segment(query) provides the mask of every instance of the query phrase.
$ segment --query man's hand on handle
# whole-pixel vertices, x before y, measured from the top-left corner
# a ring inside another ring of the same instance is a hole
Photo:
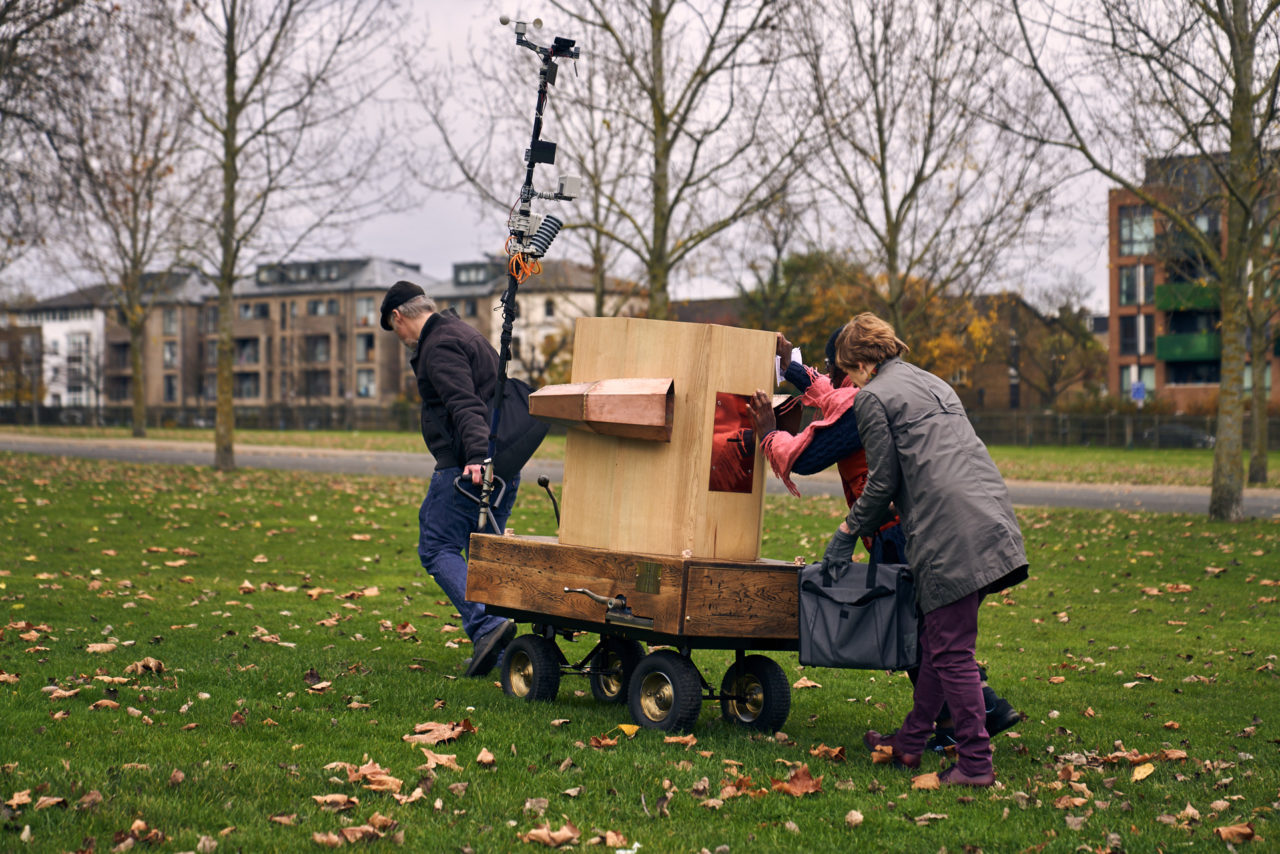
[[[464,467],[462,474],[464,479],[468,479],[474,484],[479,484],[482,482],[484,466],[481,464],[469,464]]]

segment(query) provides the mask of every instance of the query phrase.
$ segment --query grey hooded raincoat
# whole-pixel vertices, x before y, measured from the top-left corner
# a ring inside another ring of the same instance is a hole
[[[848,513],[847,526],[858,536],[873,534],[895,504],[906,536],[906,555],[915,575],[919,608],[924,614],[978,591],[995,592],[1027,579],[1027,561],[1021,534],[1004,481],[982,442],[976,435],[954,390],[938,377],[894,357],[880,364],[876,374],[856,395],[853,406],[868,465],[866,488]]]

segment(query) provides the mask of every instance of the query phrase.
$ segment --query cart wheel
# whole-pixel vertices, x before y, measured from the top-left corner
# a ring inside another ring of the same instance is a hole
[[[561,675],[558,650],[553,641],[538,635],[525,634],[512,641],[505,651],[501,672],[501,686],[507,695],[533,701],[551,701],[557,696]]]
[[[791,704],[790,689],[783,669],[769,657],[761,655],[750,655],[730,666],[722,682],[720,700],[722,716],[726,721],[769,733],[778,731],[787,719]]]
[[[629,708],[634,721],[642,727],[667,731],[689,731],[696,722],[701,708],[701,678],[696,668],[688,658],[670,650],[661,650],[645,656],[634,669],[628,689]]]
[[[614,637],[606,637],[600,650],[592,659],[589,679],[592,693],[596,700],[605,703],[621,703],[627,701],[627,687],[636,666],[644,656],[644,647],[638,641]]]

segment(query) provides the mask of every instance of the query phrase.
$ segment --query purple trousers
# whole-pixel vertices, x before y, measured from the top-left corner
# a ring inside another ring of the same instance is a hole
[[[983,594],[976,592],[960,600],[923,615],[920,637],[921,660],[913,698],[913,707],[894,737],[899,749],[907,753],[921,753],[934,729],[935,720],[945,700],[949,708],[954,725],[960,773],[976,776],[991,773],[992,755],[989,736],[985,728],[986,711],[975,654],[978,609]]]

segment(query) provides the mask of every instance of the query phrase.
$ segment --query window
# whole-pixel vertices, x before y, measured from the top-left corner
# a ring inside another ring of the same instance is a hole
[[[367,362],[372,360],[374,349],[374,335],[369,333],[364,333],[355,335],[356,351],[356,362]]]
[[[173,307],[165,307],[162,312],[162,334],[168,336],[177,335],[177,310]]]
[[[1130,315],[1119,317],[1119,324],[1120,336],[1119,351],[1121,355],[1138,355],[1138,341],[1137,316]]]
[[[234,359],[236,365],[257,365],[260,359],[259,338],[239,338],[234,341],[235,351]]]
[[[544,303],[544,316],[548,318],[555,316],[555,305],[553,299],[547,298]]]
[[[218,331],[219,319],[219,308],[215,305],[208,305],[202,311],[202,331],[207,334],[215,333]]]
[[[233,378],[233,398],[255,398],[260,396],[260,378],[257,372],[236,372]]]
[[[1154,304],[1155,282],[1155,269],[1153,265],[1144,265],[1142,268],[1143,273],[1142,296],[1142,303],[1147,305]]]
[[[1121,206],[1118,211],[1119,217],[1119,254],[1123,256],[1149,255],[1154,249],[1154,220],[1150,206],[1139,205],[1137,206]]]
[[[467,299],[464,303],[464,317],[475,317],[477,314],[477,301],[474,299]]]
[[[327,302],[327,314],[330,316],[336,316],[339,312],[339,304],[337,299],[329,299]]]
[[[68,335],[68,356],[72,358],[80,358],[88,355],[89,349],[90,336],[88,332],[76,332]]]
[[[169,403],[175,403],[177,400],[177,375],[164,375],[164,387],[163,391],[164,397],[164,402]]]
[[[238,307],[238,315],[241,320],[251,319],[253,308],[251,303],[240,303]]]
[[[108,368],[115,370],[122,370],[130,368],[130,345],[126,342],[115,343],[110,346],[108,357]]]
[[[59,343],[57,339],[50,339],[46,345],[46,354],[54,356],[58,355],[59,347]]]
[[[362,398],[372,398],[375,394],[375,375],[373,369],[358,369],[356,373],[356,396]]]
[[[1011,366],[1009,369],[1009,409],[1020,409],[1020,377],[1016,368]]]
[[[320,371],[312,370],[304,372],[303,381],[303,393],[305,397],[327,397],[330,393],[330,374],[328,370]]]
[[[307,314],[310,316],[322,316],[324,313],[325,304],[323,300],[317,299],[307,300]]]
[[[207,401],[212,401],[216,400],[217,384],[215,374],[205,374],[200,377],[200,384],[199,397]]]
[[[8,361],[10,354],[9,340],[0,340],[0,360]]]
[[[373,326],[377,324],[378,320],[378,315],[375,310],[373,297],[358,297],[355,302],[356,325],[361,326]]]
[[[1119,306],[1130,306],[1139,304],[1140,299],[1145,303],[1152,303],[1154,296],[1153,289],[1153,267],[1148,264],[1144,267],[1134,266],[1127,266],[1119,268]],[[1146,292],[1144,283],[1139,280],[1144,271],[1152,271],[1150,280],[1152,291],[1150,295]]]
[[[1151,314],[1142,315],[1143,334],[1143,338],[1141,350],[1142,354],[1147,355],[1154,354],[1155,350],[1155,315]]]
[[[162,353],[163,367],[167,369],[176,367],[178,359],[177,341],[165,341],[162,346]]]
[[[307,336],[304,341],[305,355],[306,361],[320,363],[328,362],[329,358],[329,336],[325,335],[319,336]]]
[[[218,343],[216,340],[206,342],[205,357],[206,355],[205,364],[210,367],[216,366],[217,361]]]

